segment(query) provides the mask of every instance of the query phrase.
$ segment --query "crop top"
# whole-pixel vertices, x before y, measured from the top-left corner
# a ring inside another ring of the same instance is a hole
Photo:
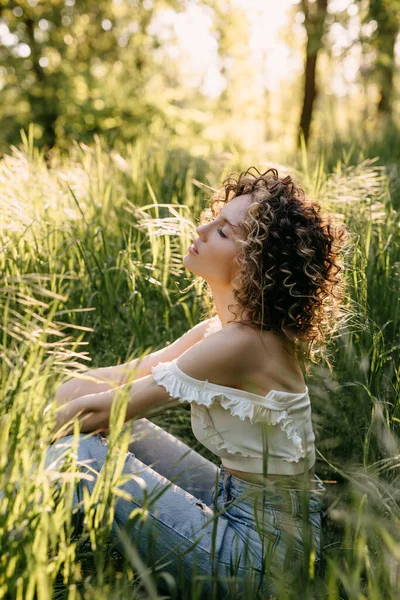
[[[196,379],[186,374],[179,368],[175,359],[168,362],[161,362],[151,368],[155,381],[164,387],[172,398],[191,405],[191,423],[193,434],[199,442],[220,458],[223,465],[228,468],[251,473],[263,473],[263,462],[264,448],[267,455],[266,473],[292,475],[300,474],[312,467],[315,462],[315,439],[311,418],[311,407],[308,389],[301,393],[289,393],[284,391],[272,390],[264,396],[210,382]],[[220,330],[222,326],[218,316],[212,318],[204,336],[210,335]]]

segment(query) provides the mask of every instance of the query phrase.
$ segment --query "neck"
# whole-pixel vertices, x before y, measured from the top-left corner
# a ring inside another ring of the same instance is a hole
[[[223,328],[231,324],[227,322],[232,319],[239,320],[242,316],[240,310],[235,318],[234,313],[227,307],[232,304],[236,311],[237,304],[233,294],[233,290],[231,286],[222,286],[217,283],[211,283],[210,286],[216,309]]]

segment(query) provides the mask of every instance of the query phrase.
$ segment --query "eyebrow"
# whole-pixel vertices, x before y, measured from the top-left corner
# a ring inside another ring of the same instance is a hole
[[[235,225],[231,223],[228,219],[221,215],[220,218],[224,221],[234,229],[238,228],[239,226],[240,225]]]

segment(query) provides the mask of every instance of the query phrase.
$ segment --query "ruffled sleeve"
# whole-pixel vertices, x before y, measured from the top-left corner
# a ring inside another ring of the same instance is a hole
[[[278,425],[295,446],[296,452],[295,462],[305,455],[301,438],[296,431],[291,417],[286,409],[282,407],[282,401],[275,401],[268,395],[264,398],[247,392],[212,383],[207,380],[203,381],[192,378],[183,372],[174,361],[162,362],[150,369],[156,382],[164,387],[173,399],[177,399],[182,403],[192,403],[209,408],[216,401],[233,416],[238,416],[243,422],[246,418],[252,423],[262,422],[271,425]]]

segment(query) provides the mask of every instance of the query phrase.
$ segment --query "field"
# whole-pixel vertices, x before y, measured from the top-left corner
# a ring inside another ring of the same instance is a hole
[[[0,160],[1,325],[1,413],[10,415],[0,432],[0,597],[22,600],[57,598],[158,598],[154,582],[133,548],[124,559],[107,548],[113,513],[105,510],[107,503],[113,506],[121,465],[112,457],[95,498],[86,497],[87,520],[84,535],[74,536],[71,506],[74,465],[69,465],[63,475],[62,495],[55,492],[55,482],[42,468],[51,428],[49,414],[42,414],[63,378],[88,368],[118,364],[162,347],[178,337],[208,314],[203,287],[182,265],[201,211],[207,204],[210,188],[216,188],[228,174],[255,165],[260,171],[278,165],[279,175],[289,173],[326,209],[345,221],[352,235],[352,246],[345,258],[347,287],[346,323],[329,343],[329,360],[313,365],[307,380],[312,403],[317,455],[316,471],[327,487],[323,528],[325,571],[319,578],[306,565],[292,598],[396,599],[400,585],[399,471],[400,375],[400,224],[399,143],[389,130],[376,138],[348,146],[340,142],[293,156],[274,155],[270,162],[235,147],[193,155],[188,147],[169,147],[167,139],[140,138],[135,144],[110,148],[98,137],[89,145],[75,143],[68,152],[46,156],[34,146],[32,129],[23,134],[21,143]],[[191,431],[189,405],[155,415],[153,420],[215,463],[220,461],[197,442]],[[128,441],[116,411],[110,446],[126,449]]]

